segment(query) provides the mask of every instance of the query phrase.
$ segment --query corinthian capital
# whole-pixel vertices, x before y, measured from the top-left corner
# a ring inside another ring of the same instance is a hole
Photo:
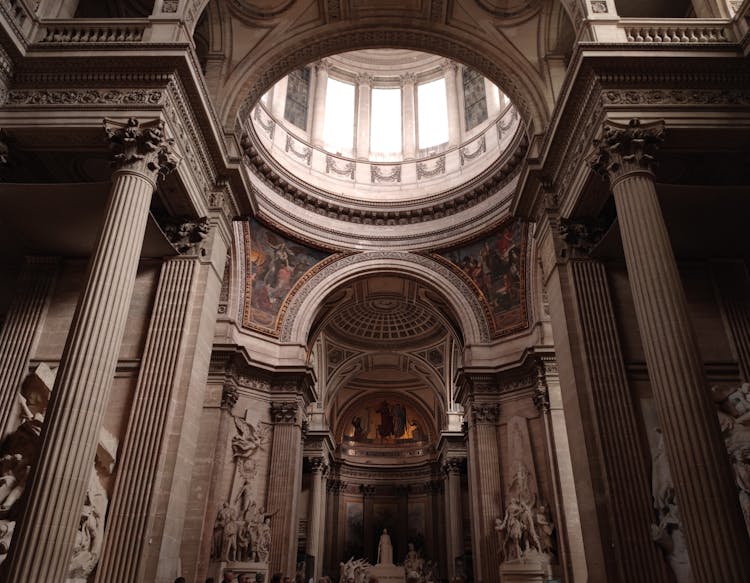
[[[124,123],[108,119],[104,120],[105,129],[113,154],[113,165],[118,169],[126,169],[141,173],[153,181],[159,174],[166,175],[177,167],[179,160],[173,151],[174,140],[165,137],[164,124],[161,120],[155,120],[142,124],[136,118],[130,118]]]
[[[500,413],[500,405],[496,403],[475,403],[470,406],[471,417],[473,424],[494,424],[498,421]]]
[[[271,415],[272,421],[276,424],[296,424],[299,420],[299,407],[297,401],[275,401],[271,403]]]
[[[591,168],[613,184],[628,174],[636,172],[652,172],[655,160],[654,154],[663,140],[664,128],[664,122],[660,120],[643,124],[637,119],[632,119],[627,125],[613,122],[605,122],[602,138],[593,141],[597,151],[588,162]]]

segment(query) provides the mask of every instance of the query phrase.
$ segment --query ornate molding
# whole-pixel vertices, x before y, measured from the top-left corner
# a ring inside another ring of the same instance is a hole
[[[346,162],[343,167],[339,167],[336,162],[336,160],[333,156],[327,155],[326,158],[326,173],[332,173],[343,176],[348,176],[352,180],[354,180],[356,166],[354,162]]]
[[[602,92],[602,101],[604,105],[660,105],[739,105],[743,106],[750,105],[750,91],[736,90],[704,89],[671,89],[667,90],[655,89],[627,89],[625,90],[606,90]]]
[[[303,303],[314,289],[324,280],[342,269],[355,264],[367,261],[381,260],[385,262],[400,261],[405,261],[433,271],[450,282],[466,301],[468,307],[479,329],[480,341],[484,343],[491,341],[491,334],[482,305],[470,286],[450,268],[428,257],[407,252],[389,251],[361,253],[336,258],[309,278],[298,290],[294,295],[283,318],[280,336],[280,342],[291,342],[294,322]]]
[[[462,168],[466,162],[474,159],[480,156],[481,154],[486,152],[486,140],[484,135],[482,135],[479,140],[476,147],[473,152],[470,152],[468,146],[461,147],[459,151],[460,165]]]
[[[461,475],[466,473],[466,459],[458,457],[453,457],[447,458],[442,462],[441,468],[444,474],[448,475],[453,474],[457,475]]]
[[[118,169],[124,169],[138,172],[153,180],[159,175],[164,175],[176,169],[179,162],[173,151],[174,139],[166,138],[164,132],[164,122],[160,120],[155,120],[142,124],[136,118],[130,118],[124,123],[108,119],[104,120],[105,131],[113,153],[113,165]]]
[[[660,120],[643,124],[637,119],[631,119],[627,125],[608,121],[604,125],[602,138],[594,140],[596,151],[594,155],[589,161],[591,168],[613,184],[630,174],[637,173],[652,173],[657,147],[663,142],[664,128],[664,122]]]
[[[401,164],[391,166],[390,171],[385,171],[383,166],[377,165],[370,165],[370,171],[371,183],[384,183],[401,182],[402,168]]]
[[[593,220],[577,220],[560,218],[558,229],[560,237],[570,252],[569,256],[587,257],[606,232],[606,228],[601,222]]]
[[[8,92],[6,105],[11,106],[37,105],[159,105],[163,103],[165,92],[158,89],[135,88],[126,90],[120,89],[69,89],[62,90],[40,89],[14,89]]]
[[[445,174],[446,162],[446,155],[441,155],[436,160],[433,168],[429,169],[426,162],[419,162],[416,164],[417,180],[434,177],[440,175]],[[484,140],[484,135],[481,139]]]
[[[325,476],[329,469],[329,464],[326,458],[322,456],[308,456],[306,460],[312,473],[319,473]]]
[[[308,146],[304,146],[301,151],[297,151],[294,146],[297,141],[290,134],[286,134],[286,138],[285,151],[292,154],[296,157],[305,162],[305,164],[309,166],[311,163],[312,153],[312,149]]]

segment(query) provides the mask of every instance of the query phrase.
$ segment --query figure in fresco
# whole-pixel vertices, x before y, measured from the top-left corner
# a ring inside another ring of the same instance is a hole
[[[383,400],[380,406],[376,411],[381,417],[381,421],[378,427],[378,433],[382,439],[394,435],[394,420],[390,405],[386,400]]]
[[[443,254],[443,256],[457,266],[478,288],[492,312],[494,325],[498,331],[523,322],[522,266],[523,258],[523,229],[517,221],[503,227],[500,231],[481,240]]]
[[[393,406],[394,431],[394,435],[397,439],[403,437],[407,429],[406,420],[406,409],[402,404],[397,402]]]
[[[352,424],[354,428],[354,433],[352,438],[354,441],[363,442],[367,437],[367,431],[362,424],[362,420],[360,416],[356,416],[352,421]]]

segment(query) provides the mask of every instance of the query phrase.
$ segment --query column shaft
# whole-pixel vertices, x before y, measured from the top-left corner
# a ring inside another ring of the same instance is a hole
[[[458,94],[460,86],[458,78],[458,64],[449,60],[443,66],[446,90],[448,117],[449,147],[457,146],[461,140],[461,126]]]
[[[734,480],[716,419],[716,414],[706,387],[702,363],[688,312],[686,299],[657,196],[652,174],[642,171],[629,173],[616,179],[612,187],[618,215],[633,299],[662,430],[695,578],[702,582],[742,581],[750,571],[750,546],[737,499]]]
[[[325,509],[324,466],[320,458],[313,460],[313,469],[311,475],[311,491],[310,495],[307,530],[306,553],[314,562],[312,574],[315,580],[321,575],[323,561],[321,543],[321,522],[323,522],[325,515]]]
[[[356,146],[356,155],[358,159],[368,159],[370,152],[370,138],[372,81],[371,76],[362,74],[357,77],[357,121]]]
[[[502,502],[500,464],[496,423],[499,409],[498,405],[472,405],[471,410],[471,418],[469,422],[469,441],[468,462],[470,470],[470,479],[474,480],[471,495],[473,504],[472,513],[473,529],[474,565],[475,579],[480,583],[495,583],[499,581],[499,566],[497,556],[498,541],[494,529],[494,520],[502,515]]]
[[[144,548],[150,538],[146,535],[154,518],[150,511],[158,470],[163,461],[166,430],[180,377],[177,373],[184,335],[188,326],[187,321],[197,263],[195,259],[176,258],[165,262],[162,268],[133,403],[114,488],[102,562],[97,573],[97,580],[109,582],[143,580]]]
[[[13,402],[17,397],[20,385],[27,371],[32,349],[43,319],[46,304],[57,273],[57,259],[28,256],[16,286],[14,297],[0,334],[0,437],[4,436],[9,418],[14,412]]]
[[[325,144],[323,140],[325,117],[325,110],[328,76],[329,64],[325,61],[321,61],[315,64],[316,79],[314,91],[311,138],[314,146],[321,147]]]
[[[91,260],[83,293],[75,313],[57,376],[42,435],[43,442],[29,491],[26,509],[9,558],[8,581],[62,580],[66,573],[94,459],[101,425],[113,379],[136,274],[154,182],[139,172],[119,171],[115,175],[102,229]]]
[[[414,74],[408,74],[401,77],[402,118],[402,151],[404,160],[413,160],[416,156],[417,144],[416,133],[415,86],[416,80]]]
[[[464,554],[463,543],[464,534],[461,501],[461,469],[462,461],[457,459],[446,460],[445,467],[446,477],[444,490],[445,508],[446,515],[445,522],[446,547],[447,551],[446,564],[448,572],[448,578],[452,579],[455,575],[455,560]]]

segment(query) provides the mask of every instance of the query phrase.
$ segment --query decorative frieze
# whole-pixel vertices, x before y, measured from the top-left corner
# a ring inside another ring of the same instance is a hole
[[[310,166],[312,155],[312,150],[309,146],[305,146],[300,150],[295,149],[295,145],[298,141],[289,134],[287,134],[286,137],[285,151],[292,154],[297,158],[304,161],[306,165]]]
[[[401,172],[402,168],[400,164],[398,165],[394,165],[387,169],[385,167],[378,165],[370,165],[370,171],[371,183],[386,183],[401,182]]]
[[[332,156],[328,155],[326,157],[326,173],[333,173],[342,176],[346,176],[354,181],[356,165],[353,161],[345,162],[341,167],[337,163],[337,159]]]
[[[460,166],[463,167],[467,161],[473,160],[481,155],[481,154],[486,152],[486,141],[484,133],[476,143],[476,148],[471,153],[469,150],[469,146],[464,146],[459,149]]]
[[[711,89],[628,89],[624,90],[607,90],[602,92],[601,97],[603,105],[737,105],[745,106],[750,104],[750,91]]]
[[[158,105],[163,103],[164,91],[157,89],[69,89],[58,90],[44,89],[14,89],[8,92],[6,104],[10,106],[31,105]]]
[[[425,162],[419,162],[416,164],[417,176],[417,180],[438,176],[445,173],[446,158],[445,155],[440,155],[435,161],[433,168],[428,168],[428,164]]]
[[[275,131],[276,123],[272,118],[268,117],[264,119],[265,116],[263,115],[261,107],[256,107],[254,115],[255,120],[261,128],[265,131],[267,135],[269,140],[273,141]]]

